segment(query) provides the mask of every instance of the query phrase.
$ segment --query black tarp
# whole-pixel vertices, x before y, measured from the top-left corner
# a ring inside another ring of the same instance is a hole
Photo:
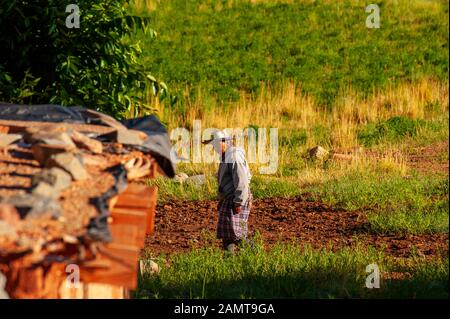
[[[83,238],[87,240],[100,240],[104,242],[111,242],[112,238],[112,235],[108,225],[108,217],[110,216],[109,205],[110,199],[125,190],[127,186],[127,173],[122,164],[120,164],[108,169],[108,170],[113,176],[115,180],[115,184],[107,191],[98,197],[92,198],[89,202],[96,207],[99,213],[98,216],[91,219],[88,225],[87,237]]]
[[[147,134],[148,138],[142,146],[133,146],[153,156],[165,174],[169,177],[174,177],[175,173],[174,163],[171,161],[170,152],[172,146],[166,129],[155,116],[149,116],[128,120],[118,121],[108,115],[85,108],[77,106],[71,107],[65,107],[57,105],[20,105],[16,104],[0,103],[0,119],[6,120],[27,121],[62,122],[80,124],[90,124],[111,126],[115,127],[124,126],[130,129],[139,130]]]

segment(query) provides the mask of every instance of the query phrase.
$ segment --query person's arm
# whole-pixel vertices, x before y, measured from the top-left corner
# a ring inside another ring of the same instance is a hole
[[[235,191],[233,200],[235,208],[235,212],[238,213],[240,212],[240,208],[244,203],[248,197],[249,192],[248,177],[247,167],[243,158],[239,158],[241,159],[236,161],[232,164],[232,173],[233,183]]]

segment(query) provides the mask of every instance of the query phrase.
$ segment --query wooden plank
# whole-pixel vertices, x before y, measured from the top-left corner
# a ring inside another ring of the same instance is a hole
[[[118,246],[110,243],[106,248],[101,251],[97,259],[101,260],[102,259],[106,260],[110,263],[110,267],[106,268],[91,268],[80,266],[80,277],[83,282],[95,283],[99,283],[124,287],[128,289],[135,289],[137,285],[137,277],[138,265],[139,249],[135,250]]]
[[[61,283],[65,278],[64,267],[64,263],[52,263],[51,265],[47,266],[40,264],[26,267],[25,265],[19,268],[15,268],[19,265],[11,265],[10,273],[7,273],[8,279],[5,289],[11,298],[41,299],[46,298],[58,298],[58,289]]]
[[[136,208],[118,207],[114,207],[111,211],[111,216],[116,220],[121,217],[128,216],[132,216],[136,218],[146,218],[148,213],[149,208]]]
[[[44,127],[50,124],[56,125],[60,123],[56,122],[49,122],[27,121],[23,121],[1,120],[0,118],[0,127],[8,127],[7,132],[10,133],[18,133],[23,132],[26,128],[31,127]],[[64,123],[67,127],[72,128],[78,131],[83,132],[90,132],[94,133],[103,134],[109,133],[116,130],[115,128],[106,126],[89,124],[82,124]]]
[[[152,235],[154,232],[155,219],[156,211],[156,205],[150,209],[148,213],[148,218],[146,228],[146,234],[148,235]]]
[[[80,283],[79,287],[68,287],[64,282],[59,289],[59,298],[64,299],[123,299],[128,298],[128,292],[126,288],[119,286],[109,285],[105,284],[91,283]]]
[[[153,206],[156,204],[157,194],[157,187],[152,187],[142,184],[132,183],[127,186],[126,191],[118,196],[115,206],[119,208],[124,207],[148,208]]]
[[[128,208],[128,209],[133,208],[133,212],[137,208],[141,209],[144,207],[149,209],[146,210],[147,218],[146,227],[145,231],[147,235],[153,234],[154,230],[155,217],[156,211],[157,187],[153,186],[151,187],[143,184],[131,183],[127,188],[125,192],[119,195],[114,206],[113,211],[122,211]]]
[[[91,283],[85,285],[84,290],[84,298],[87,299],[125,299],[125,288],[120,286],[109,285],[103,284]]]
[[[143,215],[138,215],[118,214],[114,214],[112,218],[113,222],[109,226],[112,232],[113,238],[113,242],[127,242],[129,239],[118,239],[118,236],[135,236],[139,240],[135,243],[141,248],[144,244],[146,232],[146,228],[143,228],[143,225],[147,225],[147,214]],[[131,233],[127,234],[128,230],[125,230],[129,228],[130,232]]]
[[[110,228],[113,239],[113,242],[118,242],[123,245],[129,245],[134,247],[138,249],[142,247],[144,243],[145,239],[145,232],[143,228],[142,230],[142,225],[122,224],[112,224],[109,226]]]
[[[81,283],[80,282],[79,287],[72,287],[68,286],[64,280],[60,286],[58,294],[60,299],[83,299],[85,298],[84,289],[84,285],[86,285],[86,283]]]

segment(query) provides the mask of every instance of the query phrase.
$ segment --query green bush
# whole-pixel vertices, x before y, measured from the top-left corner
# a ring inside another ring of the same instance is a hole
[[[392,142],[397,141],[407,136],[414,137],[417,133],[419,128],[426,126],[426,121],[419,119],[413,119],[403,116],[396,116],[385,121],[381,121],[377,124],[371,123],[362,128],[358,133],[358,139],[361,144],[368,147],[379,143],[380,141],[385,140]]]
[[[58,0],[8,1],[1,0],[0,5],[0,46],[2,50],[0,57],[0,100],[19,103],[55,103],[63,105],[81,105],[120,116],[124,111],[137,113],[146,109],[142,101],[147,87],[153,88],[154,93],[163,97],[167,94],[165,84],[159,82],[144,70],[138,59],[143,51],[139,42],[133,41],[132,36],[139,32],[146,38],[151,38],[156,34],[149,26],[149,19],[144,17],[130,16],[128,6],[129,0],[114,0],[97,2],[82,0],[76,2],[80,11],[80,28],[67,28],[66,19],[72,12],[66,12],[67,1]]]

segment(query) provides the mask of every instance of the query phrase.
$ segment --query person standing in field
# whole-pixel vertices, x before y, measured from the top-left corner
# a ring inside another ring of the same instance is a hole
[[[218,210],[217,238],[222,240],[223,248],[227,251],[234,252],[236,247],[247,241],[248,224],[248,219],[252,203],[252,194],[250,188],[250,181],[252,176],[243,149],[232,145],[232,137],[225,132],[218,130],[213,134],[213,138],[203,143],[207,144],[211,144],[220,157],[220,162],[217,175],[218,181],[218,195],[219,199]]]

